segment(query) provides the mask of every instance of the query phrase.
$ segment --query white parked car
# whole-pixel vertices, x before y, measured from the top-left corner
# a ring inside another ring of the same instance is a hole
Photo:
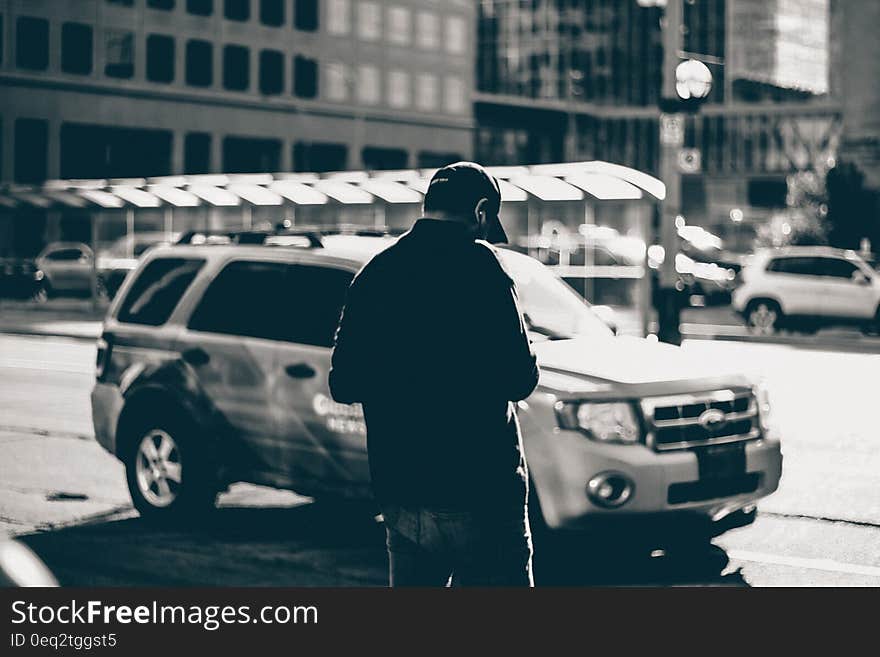
[[[745,320],[749,328],[758,334],[769,334],[780,329],[791,329],[812,332],[824,326],[851,324],[860,326],[864,332],[876,332],[880,327],[880,275],[853,251],[816,246],[812,247],[790,247],[756,253],[742,271],[742,284],[733,292],[733,307]]]

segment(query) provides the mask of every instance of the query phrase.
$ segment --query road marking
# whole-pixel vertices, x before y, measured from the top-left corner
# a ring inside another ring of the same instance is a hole
[[[729,560],[769,564],[848,574],[862,575],[880,578],[880,567],[853,564],[827,559],[792,557],[741,550],[731,550],[727,552]]]

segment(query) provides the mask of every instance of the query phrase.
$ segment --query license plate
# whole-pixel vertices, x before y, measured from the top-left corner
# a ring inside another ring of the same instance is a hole
[[[697,454],[700,480],[728,478],[746,474],[745,444],[739,443],[730,445],[708,446],[695,450]]]

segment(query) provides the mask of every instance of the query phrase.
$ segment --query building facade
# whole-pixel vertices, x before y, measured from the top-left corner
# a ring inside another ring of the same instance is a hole
[[[786,205],[788,175],[801,171],[823,171],[832,165],[841,137],[841,103],[834,91],[831,32],[840,0],[683,0],[683,56],[703,60],[713,73],[713,87],[705,105],[685,122],[682,193],[685,217],[730,238],[747,238],[742,224],[757,224]],[[478,124],[475,142],[476,158],[497,164],[602,159],[657,173],[659,164],[658,131],[663,58],[662,3],[639,0],[481,0],[478,24],[475,116]]]
[[[325,171],[352,168],[372,169],[435,166],[471,154],[475,6],[466,0],[0,0],[0,182],[29,183],[62,178],[116,178],[219,172]]]

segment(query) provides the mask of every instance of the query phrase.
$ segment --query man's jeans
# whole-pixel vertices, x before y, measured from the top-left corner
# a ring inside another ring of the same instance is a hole
[[[469,511],[418,509],[384,505],[382,509],[387,535],[391,586],[533,586],[532,567],[532,544],[526,508],[522,504],[517,509]]]

